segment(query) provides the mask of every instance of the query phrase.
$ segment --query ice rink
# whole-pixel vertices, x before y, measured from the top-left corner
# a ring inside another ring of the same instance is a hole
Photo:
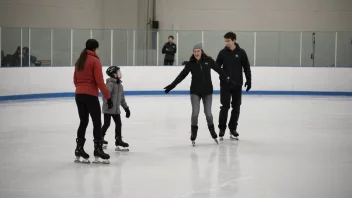
[[[216,145],[209,134],[202,107],[199,119],[199,133],[196,142],[196,147],[192,147],[190,139],[190,124],[191,106],[189,96],[166,95],[168,96],[125,96],[131,111],[131,119],[126,119],[123,111],[123,141],[130,143],[130,152],[114,152],[114,125],[110,126],[107,136],[110,145],[106,151],[111,156],[110,165],[84,164],[74,164],[75,137],[79,122],[76,106],[73,98],[12,101],[1,101],[0,162],[0,198],[6,198],[134,198],[186,198],[190,197],[205,198],[239,197],[244,198],[352,198],[352,97],[275,96],[244,95],[239,126],[240,141],[231,141],[227,130],[225,140]],[[94,159],[93,155],[92,126],[90,121],[87,132],[85,150],[90,156],[90,162]],[[213,97],[213,111],[214,121],[217,126],[220,103],[218,94]]]

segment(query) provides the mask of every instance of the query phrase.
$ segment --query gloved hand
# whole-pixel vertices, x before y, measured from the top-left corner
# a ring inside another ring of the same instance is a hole
[[[111,109],[113,107],[113,103],[110,97],[107,101],[108,107],[108,109]]]
[[[129,118],[131,114],[129,108],[126,108],[124,109],[126,113],[126,118]]]
[[[251,84],[252,86],[251,81],[246,81],[245,86],[243,87],[247,87],[246,92],[248,92],[251,88]]]
[[[167,86],[163,89],[165,89],[165,93],[169,93],[171,90],[175,88],[175,86],[170,84],[170,85]]]

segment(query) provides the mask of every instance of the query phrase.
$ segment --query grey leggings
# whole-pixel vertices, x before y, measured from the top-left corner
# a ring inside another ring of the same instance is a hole
[[[213,121],[212,110],[211,112],[212,104],[212,94],[211,94],[201,97],[197,95],[193,94],[191,94],[192,113],[191,121],[191,125],[193,126],[197,126],[198,124],[198,117],[200,110],[200,100],[202,99],[203,101],[204,111],[208,125],[214,125]]]

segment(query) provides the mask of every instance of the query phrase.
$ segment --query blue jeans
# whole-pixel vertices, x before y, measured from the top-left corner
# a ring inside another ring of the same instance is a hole
[[[204,108],[204,112],[206,117],[207,123],[209,126],[212,125],[214,125],[213,121],[212,110],[211,112],[212,104],[212,94],[207,95],[202,97],[198,95],[192,94],[191,95],[191,100],[192,108],[191,125],[193,126],[197,126],[198,124],[198,117],[200,110],[200,101],[202,98]]]

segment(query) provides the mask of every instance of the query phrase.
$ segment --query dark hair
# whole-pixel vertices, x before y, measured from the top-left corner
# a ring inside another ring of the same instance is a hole
[[[13,54],[15,54],[19,53],[20,55],[21,51],[21,47],[19,45],[16,49],[15,53]]]
[[[174,41],[174,38],[171,34],[168,38],[172,38]]]
[[[84,65],[86,61],[88,54],[87,50],[95,51],[98,47],[99,49],[99,44],[97,40],[93,39],[88,39],[86,42],[86,48],[82,50],[80,56],[76,62],[75,67],[76,67],[76,71],[82,71],[84,69]]]
[[[24,50],[27,54],[29,52],[29,48],[27,47],[23,47],[23,52]]]
[[[201,52],[202,50],[201,59],[206,60],[212,59],[212,57],[207,55],[202,49]],[[194,56],[194,54],[192,54],[191,58],[190,56],[190,61],[196,61],[197,60]]]
[[[233,32],[227,32],[224,36],[225,39],[231,39],[232,41],[237,39],[237,37],[235,33]]]

